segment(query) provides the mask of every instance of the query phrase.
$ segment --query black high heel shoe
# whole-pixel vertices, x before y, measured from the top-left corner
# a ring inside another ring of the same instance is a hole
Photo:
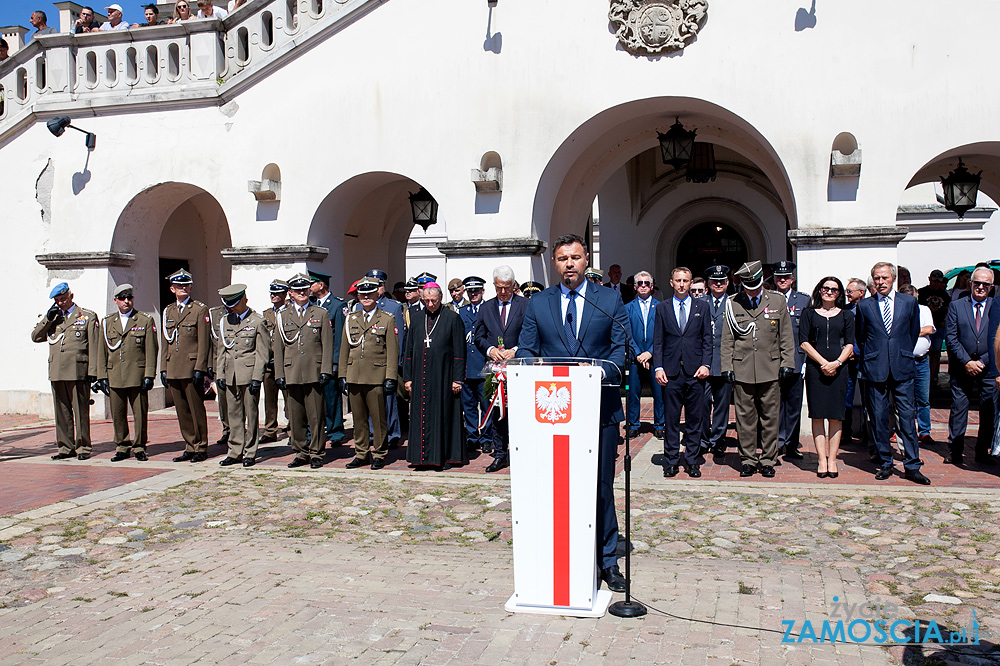
[[[827,472],[817,472],[816,474],[818,478],[827,478],[831,475]]]
[[[828,477],[826,478],[837,478],[839,475],[839,471],[837,472],[828,472],[826,476]]]

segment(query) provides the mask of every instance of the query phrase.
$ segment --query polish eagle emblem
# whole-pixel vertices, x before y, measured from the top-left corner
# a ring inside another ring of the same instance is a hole
[[[535,402],[536,408],[536,418],[539,422],[555,424],[569,421],[571,417],[571,395],[569,382],[536,382]]]

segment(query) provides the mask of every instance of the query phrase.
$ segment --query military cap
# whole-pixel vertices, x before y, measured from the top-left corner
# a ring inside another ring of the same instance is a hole
[[[133,294],[133,284],[125,283],[118,286],[115,290],[113,295],[115,299],[119,299],[125,294]]]
[[[727,279],[730,270],[728,266],[723,265],[713,265],[706,269],[705,274],[705,278],[712,280],[720,280]]]
[[[463,281],[458,278],[454,278],[449,281],[448,286],[449,291],[458,287],[463,286]]]
[[[355,283],[358,294],[368,294],[377,292],[379,287],[380,281],[374,277],[366,276]]]
[[[182,268],[177,271],[166,278],[171,285],[188,285],[193,283],[193,277],[189,272]]]
[[[772,264],[772,271],[774,275],[793,275],[797,265],[793,262],[788,260],[782,260]]]
[[[387,280],[388,276],[386,272],[380,269],[370,269],[365,275],[365,277],[373,278],[383,283]]]
[[[289,289],[308,289],[314,280],[309,276],[303,273],[297,273],[288,280]]]
[[[598,269],[592,268],[588,268],[584,274],[586,278],[595,278],[599,280],[603,281],[603,272]]]
[[[49,294],[49,298],[54,298],[65,293],[69,292],[69,285],[65,282],[61,282],[53,287]]]
[[[429,282],[436,282],[437,276],[426,271],[419,274],[416,278],[416,282],[421,286]]]
[[[236,283],[220,289],[219,288],[218,292],[224,305],[231,307],[236,305],[243,297],[247,288],[246,284]]]
[[[412,291],[420,289],[420,286],[415,278],[411,278],[406,281],[404,289],[406,291]]]
[[[528,296],[539,292],[544,289],[544,285],[536,281],[527,281],[520,285],[519,289],[523,295]]]
[[[273,294],[286,293],[289,289],[288,283],[279,279],[275,279],[269,286],[269,292]]]
[[[756,289],[763,283],[763,273],[761,261],[754,260],[743,264],[736,272],[736,275],[741,278],[743,286],[748,289]]]
[[[462,283],[468,289],[472,290],[479,289],[483,289],[485,286],[485,281],[483,278],[476,276],[469,276],[464,279]]]

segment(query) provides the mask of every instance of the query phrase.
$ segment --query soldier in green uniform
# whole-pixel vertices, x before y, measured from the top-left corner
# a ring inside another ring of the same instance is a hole
[[[259,416],[258,404],[265,368],[268,362],[270,345],[270,337],[263,317],[249,309],[245,295],[246,284],[233,284],[218,291],[228,313],[219,329],[218,352],[214,366],[216,370],[216,383],[221,395],[227,395],[231,430],[227,457],[220,462],[220,466],[228,466],[242,462],[244,467],[252,467],[256,462],[258,422]]]
[[[209,309],[210,321],[210,337],[209,364],[208,373],[213,379],[216,375],[215,361],[218,355],[220,321],[226,316],[228,311],[226,307],[220,305]],[[231,431],[228,413],[227,396],[225,390],[219,390],[218,395],[218,415],[223,428],[222,435],[216,444],[224,445],[228,443]]]
[[[753,261],[744,264],[735,274],[741,278],[744,291],[727,301],[724,329],[720,351],[722,378],[734,385],[733,396],[742,465],[740,477],[748,477],[755,474],[759,465],[762,476],[773,477],[777,454],[780,405],[780,390],[779,381],[794,374],[793,334],[787,304],[782,294],[763,289],[763,272],[761,262]]]
[[[260,444],[278,441],[278,435],[278,389],[275,382],[273,347],[269,346],[269,360],[264,372],[263,387],[263,396],[265,417],[264,422],[264,429],[259,440]],[[286,309],[286,299],[289,288],[287,283],[282,280],[274,280],[269,286],[270,301],[272,306],[263,312],[263,316],[269,335],[269,342],[274,333],[278,313]],[[287,406],[287,395],[284,400]]]
[[[208,431],[206,411],[203,400],[205,375],[209,365],[210,339],[210,316],[208,308],[202,303],[191,298],[193,278],[186,270],[181,269],[167,278],[176,301],[165,308],[162,315],[161,369],[160,376],[162,384],[169,389],[174,403],[182,436],[185,441],[185,452],[172,460],[176,462],[190,461],[199,462],[206,460]]]
[[[52,288],[49,296],[55,302],[36,324],[31,337],[35,343],[49,342],[48,368],[52,391],[58,452],[51,459],[58,460],[76,457],[80,460],[89,459],[92,449],[89,412],[91,386],[96,380],[98,368],[98,345],[100,344],[97,315],[74,304],[73,295],[67,283],[63,282]]]
[[[345,466],[352,469],[367,464],[369,455],[369,417],[373,428],[373,445],[371,449],[371,470],[384,468],[388,448],[387,415],[384,396],[396,391],[399,347],[396,322],[393,315],[376,307],[379,288],[378,279],[367,277],[358,282],[357,290],[362,309],[350,312],[345,325],[340,350],[339,367],[341,375],[338,382],[340,391],[349,398],[354,420],[355,458]]]
[[[158,352],[158,340],[154,317],[134,308],[132,284],[119,285],[113,294],[117,309],[107,314],[101,325],[101,342],[99,346],[98,381],[102,391],[109,395],[113,422],[116,451],[110,462],[119,462],[134,454],[137,461],[147,461],[148,392],[153,388]],[[130,440],[127,416],[129,406],[133,412],[135,437]]]
[[[275,382],[279,389],[286,390],[290,429],[290,443],[297,457],[287,466],[293,468],[308,464],[314,469],[322,467],[324,461],[325,419],[324,388],[333,380],[333,330],[328,311],[309,302],[311,278],[300,272],[288,281],[293,306],[277,314],[275,334],[272,339],[275,365]],[[306,442],[307,422],[311,438]]]

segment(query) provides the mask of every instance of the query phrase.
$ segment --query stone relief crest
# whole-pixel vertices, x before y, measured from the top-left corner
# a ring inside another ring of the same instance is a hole
[[[697,34],[707,16],[708,0],[611,0],[609,19],[616,29],[616,35],[623,46],[631,53],[639,55],[655,54],[667,51],[683,49]]]

